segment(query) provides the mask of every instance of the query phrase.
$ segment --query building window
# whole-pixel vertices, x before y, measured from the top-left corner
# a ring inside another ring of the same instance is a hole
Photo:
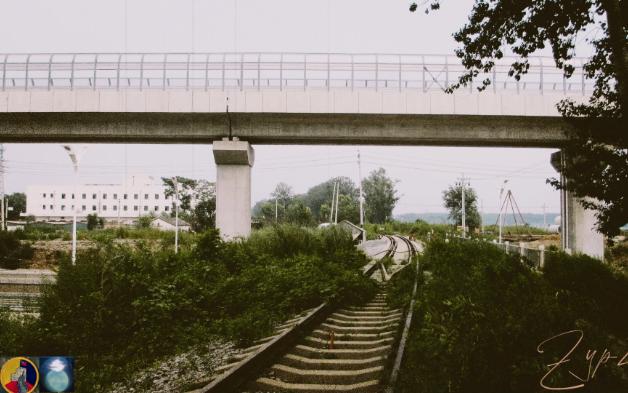
[[[46,205],[42,205],[42,209],[45,210],[46,210]]]
[[[72,200],[73,199],[75,199],[75,195],[73,192],[71,195]]]
[[[92,206],[92,211],[96,211],[97,210],[97,206],[95,205]]]
[[[54,194],[52,192],[50,195],[50,198],[54,198]]]
[[[103,211],[106,211],[107,209],[107,205],[103,205],[102,208]]]
[[[114,192],[113,197],[114,200],[118,199],[118,196],[116,192],[115,194]]]
[[[71,207],[72,211],[74,211],[75,207],[73,204]]]
[[[113,211],[117,211],[117,207],[119,206],[113,205]]]
[[[61,205],[61,211],[65,211],[65,207],[67,207],[65,205]]]
[[[159,194],[155,194],[155,200],[158,200],[159,198]]]
[[[144,211],[148,211],[148,206],[144,206],[144,210],[143,208]]]
[[[61,194],[61,199],[65,199],[66,198],[66,194],[64,193]]]
[[[86,206],[84,205],[82,205],[82,211],[86,211]]]
[[[164,209],[167,213],[169,210],[169,206],[165,206]]]
[[[134,211],[138,211],[139,209],[140,208],[136,205],[134,205]]]
[[[82,199],[86,199],[86,195],[84,192],[82,195]]]
[[[46,193],[43,193],[43,198],[46,198]]]
[[[95,192],[92,196],[92,199],[96,199],[97,198],[97,194]]]
[[[128,194],[124,194],[123,197],[123,199],[126,199],[124,200],[128,199]]]
[[[124,211],[128,211],[128,207],[126,204],[123,208]]]
[[[51,211],[52,210],[54,209],[54,205],[50,205],[49,207]]]
[[[107,195],[105,192],[102,196],[102,199],[107,199]]]
[[[139,194],[134,194],[134,198],[135,200],[139,199]]]
[[[159,207],[158,206],[154,206],[154,211],[158,211],[159,209]]]
[[[149,196],[149,194],[144,194],[144,199],[147,200]]]

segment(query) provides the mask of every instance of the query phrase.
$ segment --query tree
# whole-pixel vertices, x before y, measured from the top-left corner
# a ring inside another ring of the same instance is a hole
[[[462,225],[462,185],[458,184],[454,186],[450,186],[447,190],[443,191],[444,206],[449,210],[449,218],[454,221],[455,225],[458,226]],[[480,226],[481,220],[477,205],[477,195],[474,189],[467,186],[465,189],[465,223],[471,232],[472,231]]]
[[[625,196],[625,186],[628,182],[628,136],[622,125],[628,98],[628,17],[626,5],[619,0],[588,0],[574,1],[552,0],[541,1],[527,0],[515,2],[507,0],[476,0],[467,23],[453,37],[461,46],[456,52],[466,70],[457,82],[449,88],[449,92],[478,78],[483,78],[479,90],[485,89],[491,82],[487,76],[507,49],[518,57],[510,66],[509,75],[518,80],[529,70],[528,56],[548,46],[551,50],[556,65],[568,79],[574,73],[574,66],[569,62],[576,56],[575,43],[582,37],[593,48],[593,54],[584,65],[585,77],[595,80],[594,91],[586,104],[578,104],[564,99],[557,108],[576,130],[563,150],[566,155],[561,173],[567,181],[548,180],[554,187],[568,190],[580,198],[585,198],[584,207],[595,210],[600,231],[610,236],[618,233],[619,227],[628,222],[628,200]],[[441,0],[428,0],[426,11],[440,9]],[[418,8],[414,2],[409,10],[414,11]]]
[[[155,218],[155,216],[151,213],[152,214],[145,215],[138,217],[137,221],[136,222],[136,227],[142,229],[144,229],[149,228],[152,222]]]
[[[306,204],[311,210],[315,218],[319,222],[325,222],[329,221],[329,216],[334,185],[337,181],[339,183],[340,197],[345,196],[350,197],[357,205],[358,197],[358,190],[354,182],[349,177],[335,177],[310,188],[304,196],[304,200]],[[343,204],[340,202],[339,211],[339,220],[343,212]]]
[[[88,214],[86,218],[87,220],[87,229],[91,231],[92,230],[102,228],[104,227],[104,219],[100,217],[99,218],[97,214]]]
[[[211,228],[215,228],[216,199],[214,198],[205,199],[198,202],[194,208],[191,217],[190,222],[192,229],[196,232],[203,232]]]
[[[22,213],[26,213],[26,195],[23,193],[14,193],[9,195],[8,195],[7,199],[8,203],[8,207],[13,209],[7,212],[7,218],[10,220],[16,220],[20,219]]]
[[[392,220],[392,212],[399,198],[396,191],[395,186],[396,181],[394,181],[387,176],[384,168],[380,168],[371,172],[368,177],[361,181],[365,199],[366,211],[367,220],[373,223],[383,223]]]
[[[285,209],[285,210],[294,197],[292,189],[288,184],[281,182],[276,185],[275,190],[271,194],[272,199],[278,201],[276,202]]]
[[[179,195],[179,214],[180,218],[189,222],[193,230],[199,232],[215,227],[216,202],[215,187],[215,183],[204,180],[196,180],[183,177],[177,176]],[[174,183],[172,178],[162,178],[163,183],[166,188],[165,192],[166,196],[174,196],[175,192]],[[175,215],[174,202],[171,212],[171,216]]]
[[[291,203],[288,207],[286,211],[285,218],[285,222],[286,222],[303,226],[309,226],[313,224],[314,220],[311,210],[304,204],[302,200],[297,199]]]
[[[180,212],[189,212],[192,208],[192,203],[197,185],[198,185],[198,181],[196,180],[179,176],[175,176],[178,184],[178,194]],[[173,179],[171,178],[162,177],[162,182],[166,189],[164,194],[168,197],[175,197],[175,188]]]

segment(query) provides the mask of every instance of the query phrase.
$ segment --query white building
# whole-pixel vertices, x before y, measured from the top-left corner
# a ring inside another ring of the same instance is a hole
[[[77,209],[77,215],[80,219],[84,218],[89,214],[95,214],[109,221],[114,221],[118,220],[122,223],[129,223],[141,216],[152,214],[158,216],[164,213],[170,214],[174,197],[166,197],[164,185],[147,184],[136,185],[104,184],[89,184],[76,186],[68,185],[59,186],[47,185],[28,186],[26,193],[26,216],[34,216],[37,221],[71,221],[73,216],[73,210]]]

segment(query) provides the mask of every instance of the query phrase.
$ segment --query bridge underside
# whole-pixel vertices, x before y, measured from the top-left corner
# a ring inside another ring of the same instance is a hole
[[[233,135],[253,144],[349,144],[372,145],[430,145],[528,147],[560,147],[574,127],[562,118],[549,116],[396,114],[282,113],[230,113]],[[143,113],[121,112],[15,112],[0,114],[0,141],[28,143],[41,142],[132,143],[192,143],[207,144],[228,136],[229,122],[226,113]]]

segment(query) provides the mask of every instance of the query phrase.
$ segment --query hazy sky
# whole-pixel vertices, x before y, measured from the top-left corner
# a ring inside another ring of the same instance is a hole
[[[0,52],[68,52],[255,51],[409,53],[451,54],[456,45],[450,35],[466,20],[472,0],[446,1],[442,10],[429,15],[408,12],[408,0],[338,0],[334,1],[268,0],[3,0],[0,11]],[[432,147],[360,147],[363,157],[363,176],[381,165],[396,180],[402,197],[394,213],[443,211],[441,192],[464,173],[478,192],[486,211],[496,211],[499,188],[505,177],[524,212],[541,212],[544,203],[550,211],[559,211],[559,194],[545,183],[545,178],[556,175],[549,163],[550,149],[460,148]],[[121,183],[125,177],[135,174],[148,174],[156,177],[178,175],[215,180],[215,170],[210,145],[89,145],[82,163],[83,181],[89,183]],[[279,181],[287,182],[299,193],[333,176],[346,175],[358,181],[357,147],[341,146],[256,146],[256,161],[253,171],[253,201],[265,198]],[[59,145],[6,144],[7,167],[6,184],[8,192],[23,191],[28,184],[69,184],[72,180],[70,162]]]

